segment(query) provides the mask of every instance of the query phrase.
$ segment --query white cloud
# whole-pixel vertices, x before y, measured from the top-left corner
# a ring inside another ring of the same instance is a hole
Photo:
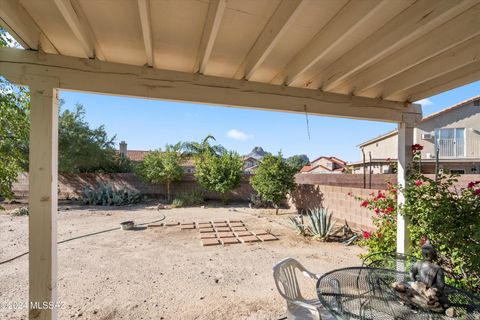
[[[235,129],[232,129],[227,132],[227,136],[230,138],[237,140],[245,141],[246,140],[252,138],[252,136],[245,133],[239,130]]]
[[[426,99],[422,99],[420,100],[415,102],[415,103],[420,104],[423,106],[421,107],[432,106],[433,104],[433,102],[427,98]]]

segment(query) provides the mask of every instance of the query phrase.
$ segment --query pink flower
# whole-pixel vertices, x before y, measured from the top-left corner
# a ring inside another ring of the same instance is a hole
[[[368,200],[364,200],[361,204],[361,207],[367,207],[369,205],[369,201]]]
[[[473,188],[474,187],[476,183],[472,181],[473,182],[469,182],[467,186],[469,189]]]
[[[423,182],[419,180],[416,180],[415,183],[416,186],[419,186],[423,184]]]
[[[363,231],[363,238],[366,239],[370,238],[371,235],[370,232],[366,231]]]

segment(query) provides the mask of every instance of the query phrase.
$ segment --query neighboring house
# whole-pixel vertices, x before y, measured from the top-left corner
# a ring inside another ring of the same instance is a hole
[[[338,158],[331,156],[332,157],[321,156],[314,160],[308,165],[305,165],[300,171],[301,174],[308,173],[318,174],[333,173],[343,173],[346,169],[346,162]]]
[[[421,153],[421,167],[423,173],[434,173],[437,154],[438,149],[439,169],[453,173],[465,174],[480,173],[480,95],[472,98],[430,115],[423,118],[414,130],[414,143],[422,145],[423,149]],[[398,151],[397,130],[395,130],[365,142],[359,145],[361,160],[365,156],[365,162],[366,172],[370,169],[372,173],[391,173],[394,169]],[[353,173],[363,173],[364,164],[362,160],[348,165]]]
[[[243,171],[246,173],[252,173],[258,167],[260,160],[251,156],[246,156],[242,158],[243,162]]]
[[[121,141],[119,145],[119,154],[124,155],[124,156],[132,161],[137,163],[143,161],[146,155],[150,153],[152,151],[136,150],[128,150],[126,141]],[[194,173],[195,171],[195,165],[193,159],[186,159],[181,165],[184,172],[185,173]]]

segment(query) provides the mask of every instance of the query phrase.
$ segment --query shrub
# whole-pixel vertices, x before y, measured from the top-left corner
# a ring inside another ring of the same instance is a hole
[[[445,271],[447,283],[468,289],[480,293],[480,181],[474,181],[459,190],[454,186],[457,181],[454,175],[440,175],[437,181],[428,178],[411,169],[405,188],[402,191],[406,199],[401,211],[408,222],[407,226],[412,244],[412,255],[421,258],[419,242],[424,237],[428,238],[437,249],[440,257],[439,262]],[[397,223],[396,196],[398,188],[390,184],[385,192],[381,191],[365,199],[357,197],[361,202],[361,206],[368,208],[376,213],[372,220],[378,229],[372,233],[364,231],[361,243],[368,248],[370,253],[379,252],[391,252],[396,251],[396,233]]]
[[[379,252],[392,252],[396,251],[397,212],[397,188],[395,185],[388,183],[386,191],[379,191],[376,193],[371,193],[368,198],[354,197],[361,202],[361,206],[373,211],[375,214],[372,219],[376,228],[376,232],[363,231],[363,239],[360,244],[368,248],[370,253]]]
[[[271,202],[264,199],[263,198],[263,197],[254,193],[253,192],[250,196],[250,201],[253,207],[256,208],[267,208],[271,207]]]
[[[79,198],[80,202],[85,205],[117,206],[139,203],[141,200],[141,195],[139,192],[127,189],[115,189],[111,186],[107,185],[99,185],[94,188],[85,188],[82,192]]]
[[[475,291],[480,293],[480,181],[474,181],[459,190],[453,185],[458,182],[454,175],[439,175],[437,182],[415,172],[408,181],[404,191],[406,199],[402,212],[406,217],[411,240],[414,243],[423,237],[427,237],[437,249],[440,257],[440,262],[445,271],[449,283]],[[419,255],[419,246],[414,246],[414,254]]]
[[[29,211],[28,207],[20,207],[22,208],[18,208],[12,211],[11,214],[13,216],[27,216],[29,215]]]
[[[175,198],[172,202],[171,206],[174,208],[184,207],[197,206],[203,204],[204,202],[203,196],[201,192],[195,191],[191,191],[193,192],[189,192],[183,193],[175,197]]]

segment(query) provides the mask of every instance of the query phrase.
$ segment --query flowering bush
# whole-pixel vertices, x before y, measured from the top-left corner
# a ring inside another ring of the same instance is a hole
[[[361,202],[361,206],[369,209],[375,212],[375,216],[373,218],[373,222],[376,228],[376,232],[363,231],[363,239],[361,242],[362,245],[368,248],[369,252],[388,252],[395,251],[396,247],[396,201],[397,187],[389,183],[386,191],[380,191],[370,194],[370,196],[365,199],[360,197],[354,197]]]
[[[449,282],[480,293],[480,181],[472,181],[466,187],[458,189],[455,186],[457,182],[455,176],[440,175],[437,182],[417,173],[413,173],[404,190],[406,201],[401,211],[409,222],[408,227],[413,245],[414,253],[419,254],[418,239],[425,236],[432,241],[438,251],[441,258],[440,262],[445,270]]]
[[[420,257],[420,248],[422,239],[429,238],[438,251],[440,259],[439,263],[444,268],[448,283],[463,287],[475,292],[480,292],[480,181],[472,181],[462,188],[457,189],[457,178],[452,175],[439,175],[437,181],[427,178],[420,173],[420,162],[422,146],[417,144],[412,146],[414,164],[409,170],[406,186],[401,191],[405,196],[405,203],[401,210],[406,219],[414,256]],[[373,221],[377,229],[372,233],[363,230],[363,239],[360,243],[367,247],[370,253],[377,252],[392,252],[396,250],[396,238],[397,192],[400,188],[389,183],[386,192],[379,191],[366,198],[355,197],[360,201],[360,205],[376,212]]]

